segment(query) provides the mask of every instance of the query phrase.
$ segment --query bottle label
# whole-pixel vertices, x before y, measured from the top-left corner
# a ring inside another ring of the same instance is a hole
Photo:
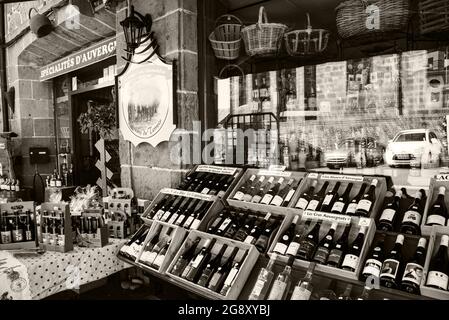
[[[402,222],[405,223],[410,223],[414,224],[418,226],[420,225],[421,218],[421,214],[416,211],[407,211],[404,215],[404,217]]]
[[[292,294],[291,299],[292,300],[310,300],[310,299],[312,292],[309,290],[300,286],[296,286]]]
[[[292,198],[295,192],[295,190],[291,189],[293,190],[290,190],[285,198],[284,202],[285,200],[285,202],[289,202]]]
[[[13,230],[12,233],[13,242],[22,242],[23,240],[23,234],[22,230]]]
[[[270,194],[267,194],[262,198],[261,203],[264,204],[268,205],[271,201],[273,198],[274,197]]]
[[[415,263],[408,263],[405,269],[402,281],[407,281],[415,284],[418,286],[420,285],[422,280],[423,274],[423,267]]]
[[[427,282],[426,285],[429,286],[433,286],[447,290],[448,286],[449,278],[447,274],[441,272],[435,271],[430,271],[427,278]]]
[[[346,209],[346,214],[355,214],[355,213],[357,209],[357,203],[350,203],[348,206],[347,211]]]
[[[387,278],[396,279],[399,269],[399,261],[394,259],[386,259],[383,264],[382,267],[381,275],[379,275],[383,278]]]
[[[354,270],[357,269],[359,261],[359,257],[355,255],[350,254],[346,254],[343,261],[342,266],[343,267],[348,267],[354,269]]]
[[[233,199],[241,201],[245,195],[243,192],[239,191],[237,191],[233,198]]]
[[[434,225],[445,226],[446,224],[446,218],[442,216],[438,215],[429,215],[427,219],[427,223],[425,224],[430,224]]]
[[[155,220],[160,220],[163,216],[165,212],[162,210],[157,210],[159,211],[155,214],[154,219]]]
[[[314,251],[316,246],[313,242],[306,240],[302,242],[298,251],[298,255],[299,254],[303,257],[308,260],[310,260],[311,256],[312,255]]]
[[[259,298],[262,291],[263,290],[266,283],[266,281],[262,279],[258,279],[252,291],[251,296],[257,298],[257,299]]]
[[[195,259],[192,264],[192,268],[197,268],[202,260],[203,259],[203,255],[201,254],[199,254]]]
[[[203,194],[208,194],[210,191],[210,189],[206,187],[200,192]]]
[[[273,251],[282,255],[285,255],[286,253],[287,247],[288,246],[283,243],[279,242],[278,242],[273,250]]]
[[[261,196],[257,195],[256,195],[252,198],[251,202],[256,203],[260,203],[260,202],[262,198]]]
[[[362,274],[367,276],[371,275],[378,278],[380,275],[382,267],[382,263],[376,259],[368,259],[365,264]]]
[[[236,276],[239,270],[235,268],[232,268],[232,269],[229,273],[227,278],[226,279],[224,283],[224,287],[227,286],[231,286],[234,281],[234,279]]]
[[[384,220],[392,222],[396,213],[396,210],[392,209],[385,209],[382,213],[381,218],[380,216],[380,221]]]
[[[359,203],[358,203],[356,211],[361,210],[367,212],[371,211],[372,201],[364,199],[362,201],[361,199]]]
[[[191,225],[190,229],[193,230],[197,230],[201,222],[201,220],[197,219],[195,219]]]
[[[286,251],[286,253],[287,255],[296,256],[296,255],[298,251],[300,246],[298,242],[291,242]]]
[[[307,207],[309,202],[306,199],[302,198],[297,202],[296,207],[297,208],[305,210]]]
[[[170,217],[171,213],[172,212],[168,211],[166,212],[162,215],[162,216],[160,220],[163,221],[165,221]]]
[[[327,205],[325,206],[329,205],[333,198],[333,196],[334,195],[330,194],[326,196],[323,202],[323,205]]]
[[[27,241],[31,241],[32,239],[32,232],[30,231],[26,231],[25,234],[25,240]]]
[[[283,297],[287,286],[287,283],[282,281],[276,280],[275,280],[272,288],[269,295],[268,300],[282,300]]]
[[[173,224],[176,220],[178,218],[178,214],[176,213],[174,213],[171,217],[169,221],[168,222],[169,224]]]
[[[57,245],[63,247],[65,244],[65,239],[64,235],[58,235],[57,238]]]
[[[194,217],[193,216],[189,216],[189,217],[186,221],[183,226],[184,228],[188,228],[192,223],[194,221]]]
[[[159,269],[161,266],[164,260],[165,256],[166,255],[159,254],[156,258],[153,263],[154,266]]]
[[[307,210],[316,211],[317,208],[319,204],[319,201],[315,200],[311,200],[309,203],[308,207],[307,205]]]
[[[314,257],[314,261],[316,261],[321,264],[325,264],[328,258],[330,249],[322,246],[317,249],[317,250]]]
[[[255,240],[253,236],[249,235],[245,238],[244,243],[252,244],[254,240]]]
[[[333,212],[337,212],[342,213],[345,205],[345,203],[341,202],[336,202],[333,206],[331,211]]]
[[[231,222],[232,220],[230,218],[226,218],[222,224],[220,225],[219,230],[222,232],[226,229]]]
[[[252,198],[251,194],[245,194],[243,198],[243,201],[247,202],[251,202],[251,201],[253,197]]]
[[[338,249],[332,249],[330,252],[328,259],[328,263],[331,263],[338,266],[340,264],[343,253],[343,251]]]
[[[7,244],[11,243],[11,234],[8,230],[7,232],[1,232],[1,236],[2,244]]]
[[[283,201],[283,200],[280,196],[276,195],[273,199],[270,204],[276,206],[281,206],[281,205]]]

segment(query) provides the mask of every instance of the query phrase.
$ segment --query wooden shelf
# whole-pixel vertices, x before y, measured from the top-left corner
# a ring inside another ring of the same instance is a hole
[[[95,85],[90,86],[74,91],[71,92],[71,95],[76,95],[84,93],[102,89],[105,88],[110,87],[115,85],[115,81],[108,81]]]

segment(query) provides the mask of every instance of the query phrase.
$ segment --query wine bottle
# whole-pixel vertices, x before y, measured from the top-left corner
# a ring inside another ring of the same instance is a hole
[[[266,250],[268,246],[269,240],[274,231],[278,226],[279,222],[278,218],[272,222],[270,222],[262,232],[255,243],[255,246],[259,251],[260,252],[264,253]]]
[[[313,228],[307,235],[306,238],[301,241],[297,254],[297,258],[304,260],[309,261],[312,259],[313,255],[314,254],[319,242],[319,233],[321,226],[321,221],[318,221]]]
[[[222,288],[220,292],[221,295],[226,296],[227,296],[232,286],[233,285],[242,265],[243,265],[244,262],[248,254],[248,250],[245,250],[244,254],[243,254],[242,258],[237,261],[234,261],[233,265],[228,274],[225,280]]]
[[[320,210],[322,212],[331,212],[331,210],[335,201],[339,198],[338,190],[339,190],[341,184],[338,180],[334,186],[332,190],[327,193],[321,205]]]
[[[447,226],[448,214],[447,208],[445,202],[445,196],[446,188],[442,186],[442,187],[439,188],[439,192],[436,200],[430,209],[427,218],[426,225],[433,226],[433,225],[442,226]]]
[[[198,173],[193,179],[193,180],[187,188],[186,190],[189,191],[193,191],[197,188],[201,181],[203,181],[206,177],[206,173]]]
[[[274,185],[272,183],[271,186],[260,202],[262,204],[269,205],[273,199],[278,193],[282,184],[283,184],[284,180],[285,179],[281,177]]]
[[[206,262],[209,261],[211,255],[211,251],[216,241],[215,237],[212,239],[207,239],[199,253],[195,257],[195,258],[191,260],[184,270],[181,276],[187,280],[192,282],[196,282],[201,274]]]
[[[277,258],[277,254],[273,254],[270,259],[266,267],[261,269],[259,273],[255,284],[249,296],[248,300],[264,300],[272,283],[274,277],[273,268],[276,262]]]
[[[359,201],[363,196],[367,186],[369,186],[365,183],[363,183],[360,189],[358,194],[352,199],[347,208],[345,212],[346,215],[355,215]]]
[[[281,255],[285,255],[289,246],[291,242],[294,237],[297,223],[299,219],[299,215],[295,215],[291,224],[288,228],[282,235],[279,239],[274,248],[273,251],[274,252]]]
[[[216,184],[217,183],[220,181],[221,177],[218,175],[211,174],[207,177],[207,181],[200,192],[200,193],[204,194],[208,194],[212,191],[213,191]]]
[[[404,291],[408,292],[412,294],[420,294],[420,287],[424,270],[424,266],[426,257],[426,246],[427,242],[426,238],[421,238],[418,243],[417,248],[414,255],[407,264],[403,275],[401,284],[400,289]]]
[[[244,223],[246,219],[245,220],[245,215],[241,214],[239,216],[233,217],[230,223],[226,229],[225,228],[224,234],[223,236],[227,238],[234,238],[234,237],[240,228]],[[219,234],[218,231],[217,234]]]
[[[316,266],[316,263],[312,262],[309,266],[307,271],[305,277],[300,280],[297,285],[294,289],[291,297],[290,300],[310,300],[313,290],[313,286],[312,282],[313,278],[313,273]]]
[[[218,228],[225,219],[228,215],[229,217],[229,212],[226,210],[223,211],[218,214],[218,215],[212,222],[209,226],[207,232],[213,234],[215,234]]]
[[[194,172],[192,173],[187,175],[178,188],[180,190],[187,190],[192,182],[193,182],[196,177],[198,176],[199,172]]]
[[[1,234],[1,243],[4,244],[10,244],[12,241],[11,229],[10,229],[8,221],[5,215],[2,217]],[[46,230],[46,220],[44,219],[42,219],[42,230],[43,230],[42,234],[42,238],[45,239],[45,235],[44,231]]]
[[[312,197],[314,193],[314,191],[317,185],[317,180],[313,180],[312,184],[311,185],[308,190],[301,195],[295,206],[295,208],[297,208],[305,210],[309,204],[309,203],[312,199]]]
[[[223,236],[231,225],[233,221],[233,217],[228,211],[223,220],[219,225],[215,232],[216,235]]]
[[[155,269],[159,270],[163,263],[167,252],[172,240],[171,238],[166,241],[164,245],[160,250],[156,251],[156,256],[152,263],[151,267],[155,268]]]
[[[246,220],[244,225],[238,230],[233,239],[239,241],[243,242],[245,240],[249,233],[256,219],[255,216],[251,216]]]
[[[17,211],[15,211],[14,214],[14,220],[12,234],[12,239],[13,243],[15,243],[22,242],[24,239],[24,231],[19,219],[19,215]],[[57,232],[54,233],[57,235]]]
[[[187,227],[185,228],[188,228],[192,230],[197,230],[199,227],[202,221],[209,209],[212,203],[213,202],[205,201],[204,201],[201,207],[194,213],[193,218],[194,218],[192,222],[190,223],[186,223]]]
[[[244,183],[235,194],[233,197],[234,200],[244,201],[244,196],[248,193],[251,186],[254,182],[256,178],[256,175],[252,175],[249,180]]]
[[[184,206],[185,210],[179,211],[179,214],[174,224],[178,226],[182,226],[192,213],[196,211],[201,205],[201,200],[199,199],[189,199],[187,204]]]
[[[167,195],[157,204],[151,209],[148,215],[148,217],[155,220],[159,220],[162,217],[166,210],[168,210],[176,198],[177,197],[173,196]]]
[[[344,300],[348,301],[353,300],[351,296],[352,288],[353,290],[353,285],[349,283],[348,283],[345,288],[344,292],[337,297],[337,300]]]
[[[329,185],[329,181],[325,181],[319,192],[314,195],[310,201],[306,209],[307,210],[315,211],[319,209],[324,199],[326,192],[327,189]]]
[[[231,176],[228,176],[224,183],[220,184],[219,188],[216,188],[219,190],[217,194],[217,195],[219,198],[223,198],[228,190],[230,186],[238,175],[239,174],[238,172]]]
[[[283,204],[284,200],[289,192],[292,188],[292,186],[295,180],[294,179],[290,179],[286,185],[276,192],[272,198],[272,199],[269,204],[271,205],[280,207]],[[278,184],[281,185],[282,183]]]
[[[367,260],[366,260],[364,268],[362,272],[362,280],[365,281],[368,277],[374,278],[377,280],[379,279],[385,257],[385,234],[382,234],[380,238],[376,244]]]
[[[426,286],[442,290],[448,290],[449,274],[449,264],[448,253],[449,235],[442,235],[440,245],[438,250],[436,254],[431,259],[426,282]]]
[[[420,233],[420,225],[422,217],[421,212],[421,200],[423,196],[421,191],[418,191],[415,196],[414,203],[408,208],[403,217],[400,229],[400,232],[405,234],[416,235]]]
[[[379,222],[378,229],[384,231],[393,231],[397,215],[399,208],[400,201],[402,197],[402,192],[403,191],[399,190],[394,197],[387,205],[383,211],[380,217]]]
[[[169,217],[167,223],[171,224],[175,224],[176,221],[177,223],[178,218],[180,218],[181,213],[185,212],[189,207],[191,204],[192,206],[192,199],[190,198],[184,198],[184,200],[179,206]]]
[[[188,263],[192,260],[195,255],[196,250],[201,240],[201,238],[197,237],[190,246],[185,249],[176,262],[171,271],[171,275],[172,274],[176,276],[180,276],[183,272]]]
[[[271,216],[271,213],[267,213],[264,218],[259,224],[255,224],[245,239],[244,242],[250,244],[255,244],[255,243],[264,230]]]
[[[290,257],[287,264],[284,269],[276,278],[272,286],[268,296],[267,300],[284,300],[289,291],[291,283],[291,276],[292,266],[294,261],[294,257]]]
[[[294,195],[299,186],[302,181],[302,178],[301,180],[294,184],[288,192],[286,196],[285,196],[283,201],[281,207],[289,207],[289,206]]]
[[[338,222],[333,222],[326,236],[321,240],[315,253],[313,259],[313,261],[319,264],[326,264],[334,241],[334,238],[335,232],[338,226]]]
[[[274,177],[270,177],[266,183],[262,184],[257,192],[253,196],[251,200],[252,203],[260,203],[262,199],[266,194],[271,186],[272,186],[274,181]]]
[[[222,259],[224,253],[228,247],[227,244],[223,244],[218,254],[209,261],[206,266],[202,272],[202,273],[197,284],[201,286],[206,287],[213,274],[216,270],[221,264]]]
[[[247,202],[251,202],[252,198],[258,193],[265,180],[265,176],[261,176],[257,182],[253,184],[251,184],[244,196],[243,199],[243,201]]]
[[[402,254],[402,250],[404,242],[404,236],[401,234],[399,234],[396,239],[395,245],[391,251],[386,257],[382,265],[382,268],[380,276],[380,282],[382,286],[389,288],[397,288],[400,280],[399,278],[399,274],[403,261]]]
[[[183,203],[187,203],[189,198],[177,197],[173,203],[171,205],[163,214],[158,220],[165,222],[167,222],[173,213],[175,213]]]
[[[359,233],[356,238],[353,242],[349,247],[348,251],[345,255],[342,264],[341,268],[346,271],[355,272],[359,264],[360,256],[360,255],[364,242],[366,230],[366,227],[361,227]]]
[[[371,210],[376,199],[375,190],[377,186],[378,182],[378,180],[374,178],[367,192],[363,195],[358,204],[357,207],[355,214],[356,216],[369,217],[371,212]]]
[[[331,209],[331,213],[341,214],[345,212],[346,207],[349,203],[349,196],[353,186],[353,183],[349,183],[344,192],[341,196],[337,198]]]
[[[292,256],[296,257],[300,246],[301,242],[306,235],[309,229],[310,225],[312,221],[310,220],[306,220],[304,224],[300,224],[299,230],[295,233],[293,238],[288,246],[287,250],[286,251],[286,255]]]
[[[239,248],[235,246],[231,254],[222,265],[218,267],[211,277],[211,278],[208,284],[207,283],[207,288],[215,292],[220,292],[223,286],[226,279],[232,268],[233,262],[239,250]]]

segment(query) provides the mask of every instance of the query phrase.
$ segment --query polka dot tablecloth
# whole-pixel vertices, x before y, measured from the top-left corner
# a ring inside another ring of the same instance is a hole
[[[39,257],[35,257],[19,258],[18,260],[27,268],[32,299],[37,300],[42,299],[59,292],[78,289],[82,285],[102,279],[122,270],[131,267],[117,258],[117,252],[127,240],[110,239],[108,245],[102,248],[82,248],[75,246],[73,251],[65,253],[52,252],[48,251]]]

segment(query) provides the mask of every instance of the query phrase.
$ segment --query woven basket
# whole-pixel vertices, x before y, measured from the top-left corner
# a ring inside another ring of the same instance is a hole
[[[378,32],[388,32],[402,30],[406,29],[410,13],[409,8],[409,0],[349,0],[341,3],[336,9],[336,22],[339,35],[343,38]],[[369,29],[367,23],[373,14],[371,13],[367,13],[367,6],[374,5],[379,8],[379,13],[380,23],[379,28]]]
[[[421,34],[425,34],[433,32],[437,32],[446,31],[449,29],[449,0],[421,0],[419,4],[420,28]]]
[[[286,49],[289,55],[293,56],[297,56],[310,55],[320,53],[324,51],[327,47],[328,42],[330,33],[326,30],[322,29],[312,29],[310,21],[310,16],[307,12],[307,24],[306,29],[302,30],[296,30],[289,32],[284,35]]]
[[[240,19],[235,16],[231,15],[224,15],[219,17],[216,21],[214,30],[209,36],[209,40],[214,51],[215,56],[219,59],[230,60],[234,60],[238,58],[240,50],[241,44],[241,33],[242,23]],[[218,25],[221,20],[226,19],[226,23]]]
[[[275,55],[278,51],[282,43],[282,39],[287,26],[283,24],[273,23],[268,23],[267,15],[263,6],[259,10],[259,18],[258,23],[243,28],[242,33],[242,37],[245,44],[246,53],[250,56],[266,56]]]

